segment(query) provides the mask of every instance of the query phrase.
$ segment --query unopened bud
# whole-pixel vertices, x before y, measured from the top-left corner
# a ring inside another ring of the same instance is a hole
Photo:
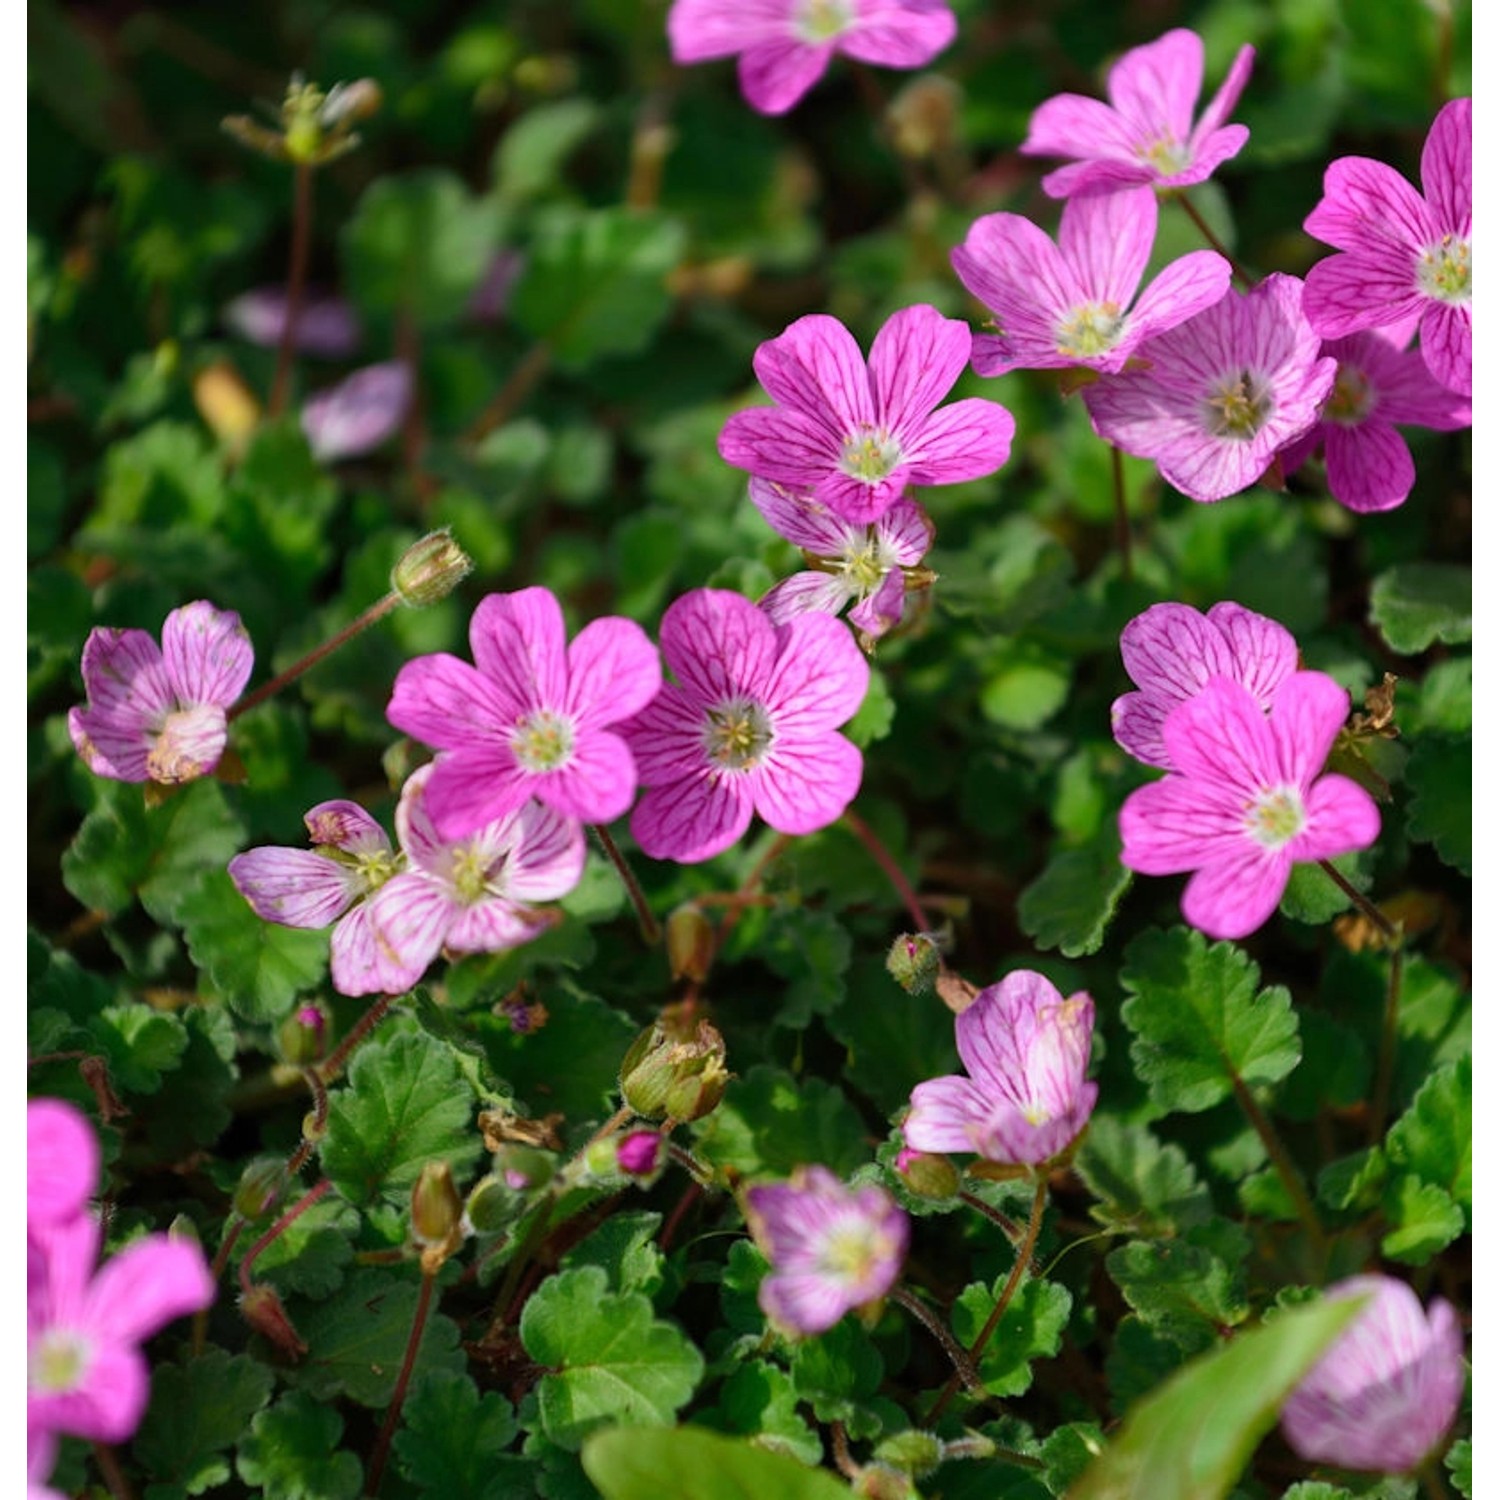
[[[240,1300],[241,1312],[253,1329],[269,1339],[292,1358],[296,1359],[307,1353],[307,1345],[300,1337],[286,1313],[280,1298],[273,1288],[264,1284],[256,1284],[242,1294]]]
[[[673,980],[685,978],[698,983],[706,980],[714,958],[717,942],[714,926],[700,906],[692,901],[675,908],[667,918],[665,926],[665,941],[670,970]]]
[[[960,88],[949,79],[936,75],[922,75],[906,85],[896,96],[887,110],[887,122],[895,148],[904,156],[919,159],[931,156],[952,146],[962,97]]]
[[[721,1035],[709,1022],[700,1020],[694,1040],[674,1043],[659,1024],[642,1033],[628,1052],[622,1066],[620,1082],[622,1095],[631,1109],[645,1119],[668,1119],[686,1123],[709,1114],[719,1103],[730,1076],[724,1066],[725,1049]]]
[[[419,608],[438,602],[452,592],[473,569],[472,559],[454,542],[450,529],[444,528],[428,534],[409,547],[397,563],[391,574],[391,586],[406,605]]]
[[[516,1217],[517,1208],[516,1193],[498,1176],[488,1173],[470,1192],[464,1211],[464,1219],[471,1233],[480,1234],[495,1233],[502,1229]]]
[[[663,1143],[662,1136],[653,1131],[639,1130],[629,1133],[620,1140],[617,1152],[617,1161],[619,1170],[631,1176],[647,1177],[656,1171],[662,1157]]]
[[[888,972],[908,994],[921,994],[930,989],[941,967],[941,950],[934,934],[921,932],[898,936],[889,950],[886,963]]]
[[[612,1136],[589,1142],[582,1152],[582,1163],[586,1172],[596,1179],[614,1176],[619,1171],[618,1162],[618,1144]]]
[[[252,1161],[244,1170],[233,1197],[233,1210],[243,1219],[254,1222],[267,1216],[281,1195],[286,1179],[286,1165],[284,1159],[267,1157]]]
[[[283,1059],[291,1065],[300,1067],[314,1064],[324,1056],[327,1032],[327,1016],[320,1006],[312,1003],[298,1006],[282,1023],[278,1031],[278,1045]]]
[[[201,1241],[196,1224],[187,1215],[179,1213],[173,1218],[166,1231],[169,1240],[178,1243],[187,1243],[201,1248]]]
[[[873,1463],[862,1468],[851,1486],[851,1492],[865,1500],[920,1500],[908,1476],[895,1469],[879,1463]]]
[[[410,1221],[413,1240],[423,1248],[452,1248],[461,1237],[459,1227],[465,1207],[455,1186],[450,1165],[444,1161],[431,1161],[424,1164],[412,1191]]]
[[[506,1142],[494,1154],[494,1171],[512,1192],[527,1192],[546,1186],[554,1179],[557,1169],[557,1157],[552,1153],[518,1143]]]
[[[949,1158],[943,1155],[915,1151],[904,1147],[897,1157],[895,1167],[910,1191],[920,1197],[936,1200],[952,1199],[959,1192],[960,1174]]]
[[[875,1460],[916,1478],[920,1478],[936,1469],[946,1456],[943,1442],[932,1433],[918,1430],[908,1430],[893,1435],[881,1441],[873,1452]]]

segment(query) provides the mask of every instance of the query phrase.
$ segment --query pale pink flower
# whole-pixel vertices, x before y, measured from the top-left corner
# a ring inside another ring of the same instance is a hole
[[[608,823],[625,812],[636,794],[636,766],[615,725],[647,706],[661,686],[661,665],[656,649],[638,624],[616,616],[594,620],[568,644],[560,604],[546,588],[532,587],[508,594],[491,594],[481,601],[470,622],[474,666],[445,653],[420,657],[401,667],[386,715],[396,728],[449,753],[438,761],[424,794],[427,813],[442,838],[460,838],[520,807],[532,796],[563,815],[592,823]]]
[[[396,815],[398,835],[408,860],[407,870],[392,877],[370,898],[369,917],[377,947],[418,978],[443,949],[456,953],[495,952],[516,947],[538,935],[548,920],[528,903],[558,899],[578,885],[587,853],[581,824],[531,799],[457,840],[440,837],[431,818],[426,798],[441,761],[416,770],[406,781]]]
[[[779,627],[747,599],[727,591],[701,588],[679,598],[667,610],[661,625],[661,651],[677,677],[624,729],[646,790],[631,818],[632,834],[648,856],[695,864],[725,850],[745,833],[754,812],[780,833],[803,834],[825,827],[840,817],[858,790],[863,765],[859,750],[835,730],[856,713],[868,688],[869,668],[848,630],[837,620],[820,613],[801,614]]]
[[[1214,675],[1234,680],[1249,690],[1262,710],[1268,710],[1280,685],[1298,668],[1298,649],[1294,637],[1277,622],[1227,600],[1214,605],[1205,616],[1189,605],[1172,602],[1155,604],[1129,622],[1121,633],[1121,654],[1127,673],[1139,690],[1119,696],[1111,707],[1111,726],[1115,739],[1128,753],[1147,765],[1170,769],[1172,764],[1162,737],[1162,724],[1173,709],[1196,694]]]
[[[1324,1296],[1331,1301],[1366,1295],[1371,1299],[1287,1399],[1281,1413],[1281,1428],[1290,1446],[1305,1460],[1357,1470],[1404,1474],[1417,1468],[1441,1444],[1457,1413],[1465,1382],[1462,1338],[1452,1306],[1438,1298],[1426,1314],[1412,1287],[1391,1277],[1365,1274],[1329,1286]]]
[[[1120,371],[1142,341],[1171,328],[1218,302],[1229,287],[1230,263],[1214,251],[1193,251],[1166,265],[1131,308],[1154,244],[1158,215],[1155,193],[1149,186],[1073,197],[1063,206],[1057,244],[1022,214],[996,213],[978,219],[950,258],[963,285],[992,312],[997,332],[974,336],[972,364],[979,375],[997,376],[1019,368],[1057,368],[1080,366],[1106,372]]]
[[[1066,999],[1043,975],[1021,969],[982,991],[955,1020],[956,1043],[968,1076],[948,1075],[916,1085],[902,1130],[907,1147],[926,1153],[973,1152],[990,1161],[1008,1165],[1039,1166],[1063,1154],[1087,1125],[1099,1088],[1085,1079],[1095,1019],[1092,999],[1082,991]]]
[[[1110,70],[1107,83],[1109,105],[1085,96],[1064,93],[1046,101],[1033,113],[1027,138],[1018,149],[1024,154],[1076,158],[1071,164],[1046,174],[1041,185],[1050,196],[1060,198],[1095,190],[1147,184],[1157,188],[1179,188],[1205,181],[1220,164],[1238,154],[1249,137],[1247,126],[1225,124],[1248,80],[1254,57],[1253,46],[1240,48],[1223,82],[1195,124],[1192,114],[1203,84],[1204,52],[1201,37],[1187,29],[1173,29],[1154,42],[1126,51]]]
[[[347,358],[357,351],[362,336],[352,305],[333,294],[306,292],[300,304],[294,332],[294,347],[306,354],[335,359]],[[268,348],[278,348],[285,330],[288,302],[286,288],[274,285],[252,289],[235,298],[224,308],[224,319],[234,331],[249,342]]]
[[[770,590],[758,603],[776,625],[809,611],[837,615],[851,600],[856,601],[848,619],[860,632],[862,642],[872,642],[901,621],[908,591],[929,587],[933,575],[916,572],[936,533],[930,518],[919,503],[901,498],[871,524],[845,521],[809,495],[800,494],[754,476],[749,483],[749,496],[767,522],[781,535],[801,548],[814,569],[793,574]]]
[[[1419,351],[1397,348],[1380,329],[1324,343],[1323,353],[1338,360],[1338,373],[1315,426],[1277,455],[1283,472],[1289,475],[1320,446],[1325,454],[1329,492],[1347,508],[1362,513],[1389,510],[1405,502],[1415,481],[1415,467],[1408,446],[1396,429],[1398,423],[1448,431],[1471,425],[1470,402],[1436,382]]]
[[[794,1335],[817,1335],[832,1327],[850,1310],[885,1296],[899,1276],[909,1240],[909,1220],[884,1190],[875,1186],[848,1188],[823,1166],[797,1168],[788,1182],[754,1186],[745,1194],[749,1228],[772,1266],[757,1293],[760,1307],[777,1326]]]
[[[752,107],[763,114],[778,115],[790,110],[821,78],[835,52],[868,64],[905,69],[924,67],[955,38],[957,28],[947,0],[674,0],[666,22],[674,62],[684,64],[737,56],[741,91]]]
[[[1312,427],[1335,379],[1337,361],[1320,355],[1320,342],[1301,313],[1301,282],[1275,273],[1245,294],[1230,289],[1216,305],[1138,346],[1141,367],[1101,377],[1082,391],[1096,433],[1125,452],[1155,460],[1164,478],[1192,499],[1205,502],[1224,499],[1258,480],[1278,450]]]
[[[1438,113],[1426,139],[1421,159],[1422,195],[1391,167],[1369,158],[1347,157],[1334,160],[1325,173],[1323,198],[1304,222],[1306,232],[1341,252],[1316,263],[1308,273],[1303,307],[1316,332],[1333,339],[1366,329],[1406,324],[1420,314],[1421,353],[1437,382],[1467,399],[1472,391],[1472,101],[1464,98],[1450,101]]]
[[[75,748],[94,774],[123,781],[179,784],[212,772],[227,745],[227,710],[241,694],[253,668],[254,650],[237,613],[199,601],[170,612],[163,625],[161,646],[144,630],[103,627],[92,630],[84,646],[81,668],[89,703],[69,710],[68,727]]]
[[[719,436],[719,450],[726,462],[810,496],[846,520],[865,524],[878,518],[900,498],[907,485],[950,484],[991,474],[1007,460],[1015,422],[1002,405],[982,398],[967,398],[936,409],[969,362],[971,335],[967,323],[944,317],[932,306],[918,305],[896,312],[875,336],[867,366],[853,337],[838,320],[823,314],[806,315],[757,349],[753,366],[762,385],[778,405],[748,409],[732,415]]]
[[[337,384],[319,392],[308,399],[302,410],[301,425],[315,459],[326,462],[362,455],[377,448],[400,429],[414,395],[411,367],[404,361],[395,360],[361,368]]]
[[[1153,876],[1196,871],[1183,892],[1184,919],[1213,938],[1238,939],[1254,931],[1270,917],[1281,898],[1294,863],[1322,860],[1368,847],[1380,835],[1380,816],[1370,795],[1347,777],[1322,773],[1326,757],[1349,712],[1349,695],[1324,673],[1303,671],[1291,674],[1277,690],[1268,714],[1246,686],[1218,676],[1167,715],[1161,732],[1173,770],[1161,780],[1130,793],[1121,810],[1122,862],[1130,869]]]

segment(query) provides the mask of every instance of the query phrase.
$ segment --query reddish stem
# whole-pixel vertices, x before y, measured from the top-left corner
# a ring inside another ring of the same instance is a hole
[[[436,1278],[435,1273],[424,1272],[407,1346],[392,1397],[371,1455],[365,1489],[366,1497],[377,1496],[389,1452],[416,1360],[429,1310]]]

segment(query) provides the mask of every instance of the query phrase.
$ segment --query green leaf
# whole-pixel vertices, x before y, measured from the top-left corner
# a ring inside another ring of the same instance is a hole
[[[1415,1173],[1421,1180],[1441,1187],[1466,1210],[1472,1211],[1472,1058],[1465,1057],[1429,1076],[1405,1114],[1390,1127],[1384,1148],[1391,1165]]]
[[[1428,562],[1403,563],[1376,577],[1370,589],[1370,619],[1379,628],[1389,647],[1401,655],[1416,655],[1438,640],[1450,644],[1470,640],[1472,632],[1472,572],[1468,567]]]
[[[590,99],[575,97],[531,107],[506,131],[495,153],[496,187],[501,200],[516,204],[544,195],[560,185],[561,170],[567,157],[601,122],[604,112]]]
[[[369,1268],[354,1273],[336,1295],[308,1309],[293,1309],[294,1320],[310,1350],[292,1379],[322,1403],[341,1394],[364,1406],[379,1409],[389,1405],[410,1337],[419,1298],[416,1270],[412,1266],[406,1278]],[[430,1375],[446,1371],[461,1373],[467,1365],[456,1324],[436,1311],[429,1312],[413,1368],[412,1387],[418,1390]]]
[[[580,370],[604,355],[634,353],[644,348],[672,304],[665,278],[681,257],[686,237],[682,223],[659,214],[623,209],[584,210],[558,206],[538,214],[526,269],[513,293],[509,309],[517,324],[532,337],[547,341],[560,365]]]
[[[662,1286],[664,1258],[654,1239],[663,1217],[654,1211],[613,1215],[562,1259],[562,1269],[569,1270],[585,1266],[595,1266],[605,1271],[612,1289],[621,1292],[641,1291],[650,1297]]]
[[[449,1050],[425,1034],[407,1034],[379,1043],[367,1043],[356,1055],[349,1073],[349,1084],[330,1101],[328,1131],[321,1147],[323,1169],[341,1195],[356,1206],[370,1203],[378,1194],[399,1195],[413,1186],[425,1162],[446,1159],[458,1178],[478,1158],[480,1146],[473,1124],[473,1098]]]
[[[1211,1198],[1184,1152],[1177,1145],[1158,1141],[1146,1125],[1125,1123],[1113,1115],[1094,1116],[1075,1159],[1074,1168],[1097,1201],[1090,1208],[1090,1216],[1105,1225],[1128,1229],[1141,1236],[1158,1237],[1206,1220],[1211,1212]]]
[[[1294,864],[1279,906],[1280,913],[1290,919],[1318,926],[1325,925],[1336,915],[1348,909],[1352,902],[1317,863]],[[1365,850],[1334,857],[1330,862],[1359,892],[1367,892],[1372,882],[1371,859]]]
[[[1467,1500],[1471,1500],[1473,1492],[1472,1461],[1472,1443],[1470,1439],[1463,1439],[1452,1446],[1444,1460],[1444,1465],[1448,1470],[1454,1485]]]
[[[1109,819],[1088,842],[1078,847],[1055,850],[1041,874],[1022,891],[1016,910],[1021,927],[1041,949],[1059,948],[1067,958],[1093,954],[1101,948],[1107,926],[1131,881],[1131,873],[1120,861],[1120,841],[1116,821]]]
[[[991,662],[979,696],[979,707],[987,719],[1006,728],[1023,732],[1037,730],[1061,708],[1067,697],[1071,679],[1071,669],[1067,660],[1029,645],[1010,645],[1000,652],[997,659]]]
[[[1069,1494],[1073,1500],[1216,1500],[1227,1495],[1261,1437],[1273,1426],[1288,1395],[1363,1306],[1363,1298],[1320,1303],[1288,1312],[1190,1364],[1133,1409],[1104,1453]]]
[[[1297,1020],[1286,989],[1276,986],[1255,994],[1260,970],[1241,950],[1226,941],[1210,945],[1200,932],[1179,927],[1164,931],[1150,928],[1127,946],[1121,981],[1131,993],[1120,1014],[1135,1035],[1130,1054],[1138,1076],[1149,1085],[1153,1101],[1165,1109],[1199,1113],[1232,1094],[1236,1077],[1249,1086],[1273,1083],[1289,1074],[1300,1058]]]
[[[1045,1467],[1042,1475],[1052,1495],[1065,1496],[1071,1486],[1103,1451],[1104,1445],[1102,1430],[1094,1422],[1072,1422],[1064,1425],[1053,1431],[1041,1445],[1040,1451]]]
[[[1415,839],[1432,843],[1445,863],[1468,875],[1472,868],[1473,826],[1472,791],[1472,740],[1425,735],[1418,740],[1406,767],[1405,778],[1412,795],[1406,819],[1407,832]]]
[[[843,728],[842,733],[861,750],[889,736],[895,717],[896,705],[883,673],[872,665],[867,692],[856,714]]]
[[[1148,1242],[1136,1241],[1112,1251],[1105,1260],[1108,1271],[1134,1310],[1156,1332],[1195,1352],[1225,1328],[1238,1326],[1249,1314],[1242,1275],[1205,1247],[1179,1239]]]
[[[1032,1384],[1031,1362],[1056,1355],[1061,1345],[1062,1334],[1072,1306],[1072,1295],[1065,1287],[1043,1280],[1026,1280],[1005,1309],[979,1361],[979,1374],[987,1390],[998,1396],[1022,1395]],[[953,1306],[953,1331],[963,1345],[971,1347],[996,1306],[1001,1283],[991,1287],[981,1282],[968,1285]]]
[[[1319,1172],[1317,1182],[1318,1201],[1339,1212],[1367,1213],[1378,1204],[1388,1176],[1388,1166],[1384,1154],[1378,1147],[1365,1148],[1331,1162]]]
[[[617,1430],[593,1434],[583,1446],[582,1461],[586,1472],[606,1500],[771,1500],[848,1500],[848,1486],[826,1470],[811,1468],[784,1454],[772,1452],[747,1440],[731,1438],[699,1428],[684,1427],[660,1432]]]
[[[1423,1265],[1465,1231],[1464,1211],[1442,1187],[1421,1181],[1416,1175],[1406,1174],[1394,1179],[1386,1190],[1382,1205],[1386,1219],[1394,1227],[1381,1239],[1381,1253],[1388,1258],[1412,1265]]]
[[[1456,657],[1434,663],[1421,681],[1419,700],[1414,710],[1404,716],[1404,726],[1417,731],[1464,735],[1472,730],[1472,658]]]
[[[227,1482],[231,1469],[223,1453],[241,1438],[271,1396],[275,1384],[273,1372],[257,1360],[210,1346],[199,1357],[156,1366],[151,1374],[152,1402],[133,1442],[133,1454],[155,1479],[179,1486],[192,1496]]]
[[[552,1370],[538,1384],[539,1411],[545,1433],[557,1445],[575,1450],[589,1432],[606,1423],[632,1427],[672,1425],[677,1410],[689,1400],[703,1373],[703,1358],[676,1326],[654,1320],[650,1301],[644,1295],[608,1293],[606,1272],[595,1265],[551,1276],[525,1303],[519,1330],[529,1356]]]
[[[259,1489],[265,1500],[355,1500],[362,1486],[362,1470],[358,1459],[349,1451],[336,1451],[344,1423],[336,1411],[298,1390],[286,1394],[275,1406],[258,1414],[237,1449],[237,1465],[242,1481]]]
[[[184,1022],[176,1016],[140,1003],[107,1008],[88,1029],[96,1046],[108,1061],[111,1080],[115,1087],[133,1093],[153,1093],[161,1086],[162,1075],[177,1068],[188,1044],[188,1034]]]
[[[810,1402],[819,1422],[839,1420],[847,1423],[861,1413],[863,1403],[877,1392],[884,1374],[884,1363],[868,1332],[856,1319],[845,1317],[823,1334],[796,1341],[790,1373],[798,1398]]]
[[[756,1437],[757,1447],[782,1452],[807,1464],[818,1464],[824,1451],[820,1437],[798,1412],[799,1396],[789,1374],[766,1360],[751,1359],[736,1366],[720,1390],[718,1406],[702,1417],[705,1422],[713,1422],[727,1432]]]
[[[845,997],[844,977],[854,947],[849,933],[831,913],[795,906],[779,913],[760,949],[770,969],[788,982],[781,992],[781,1002],[773,1014],[772,1024],[800,1030],[808,1025],[814,1015],[826,1015],[838,1007]]]
[[[349,1204],[333,1195],[311,1206],[261,1252],[254,1262],[255,1279],[265,1281],[280,1291],[323,1299],[335,1292],[345,1279],[345,1269],[354,1258],[359,1219],[357,1211]],[[246,1240],[242,1239],[241,1248],[249,1248]]]
[[[402,1425],[393,1442],[401,1472],[422,1494],[442,1496],[444,1500],[508,1500],[517,1492],[503,1456],[518,1431],[510,1403],[493,1391],[481,1395],[467,1375],[444,1371],[431,1373],[423,1383],[413,1388],[403,1407]]]

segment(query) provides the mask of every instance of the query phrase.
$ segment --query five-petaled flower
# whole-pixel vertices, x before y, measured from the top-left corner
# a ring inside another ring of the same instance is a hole
[[[1421,353],[1437,382],[1467,399],[1472,392],[1472,100],[1451,100],[1438,113],[1426,139],[1421,160],[1422,195],[1388,165],[1362,156],[1336,159],[1325,172],[1323,198],[1304,222],[1306,232],[1341,252],[1317,262],[1308,272],[1304,302],[1307,317],[1320,335],[1334,339],[1362,330],[1393,325],[1409,331],[1411,317],[1419,316]]]
[[[1043,975],[1023,969],[984,989],[955,1020],[956,1043],[968,1076],[950,1075],[917,1084],[902,1128],[906,1146],[925,1153],[971,1152],[1000,1165],[1040,1166],[1064,1154],[1085,1128],[1099,1092],[1097,1084],[1085,1080],[1095,1019],[1092,999],[1082,991],[1066,999]]]
[[[693,864],[723,851],[744,834],[755,811],[778,832],[799,834],[815,831],[838,819],[857,792],[862,772],[861,752],[836,730],[857,712],[868,687],[870,669],[846,626],[821,613],[801,614],[779,628],[749,600],[728,591],[701,588],[679,598],[665,613],[661,627],[661,649],[676,678],[625,729],[645,791],[631,818],[631,832],[647,855]]]
[[[979,375],[997,376],[1019,368],[1087,367],[1104,372],[1120,371],[1142,341],[1171,328],[1218,302],[1229,287],[1230,263],[1214,251],[1193,251],[1167,264],[1131,308],[1155,240],[1158,212],[1155,194],[1148,186],[1071,198],[1063,207],[1057,244],[1022,214],[996,213],[977,219],[950,258],[961,283],[993,313],[997,331],[974,336],[972,362]]]
[[[618,616],[594,620],[568,644],[560,605],[551,591],[533,586],[513,593],[488,595],[476,608],[469,627],[474,666],[443,652],[406,662],[397,676],[386,716],[395,727],[449,753],[438,760],[424,791],[426,813],[442,839],[457,839],[515,810],[533,796],[559,813],[590,823],[608,823],[626,811],[636,792],[636,767],[626,743],[612,727],[647,706],[661,686],[658,652],[639,625]]]
[[[1240,48],[1225,79],[1195,124],[1192,113],[1203,83],[1204,51],[1201,37],[1187,29],[1173,29],[1154,42],[1126,51],[1111,68],[1106,85],[1110,104],[1069,92],[1049,99],[1033,113],[1027,138],[1018,149],[1024,154],[1076,158],[1070,164],[1046,174],[1041,184],[1052,198],[1147,183],[1157,188],[1181,188],[1205,181],[1220,164],[1239,153],[1249,137],[1248,127],[1224,123],[1243,91],[1254,60],[1253,46]]]
[[[204,776],[216,767],[227,745],[227,710],[241,694],[253,667],[253,648],[236,612],[220,610],[205,600],[171,611],[163,625],[161,648],[145,630],[95,627],[84,645],[81,668],[89,703],[69,710],[68,728],[77,751],[94,774],[118,780],[177,784]]]
[[[1358,1470],[1403,1473],[1416,1469],[1440,1445],[1457,1412],[1465,1383],[1462,1339],[1452,1306],[1438,1298],[1426,1313],[1411,1286],[1390,1277],[1364,1274],[1329,1286],[1324,1296],[1335,1301],[1365,1295],[1370,1299],[1294,1390],[1281,1410],[1281,1426],[1288,1443],[1304,1460]]]
[[[1368,847],[1380,835],[1380,816],[1370,795],[1345,776],[1322,773],[1327,755],[1349,712],[1348,693],[1324,673],[1300,670],[1287,677],[1276,691],[1268,714],[1245,685],[1217,676],[1166,716],[1161,735],[1173,770],[1161,780],[1131,792],[1121,809],[1122,862],[1130,869],[1155,876],[1195,871],[1184,892],[1181,909],[1187,921],[1213,938],[1238,939],[1256,930],[1269,918],[1281,898],[1294,863],[1322,860]]]
[[[969,362],[972,335],[966,323],[945,317],[929,305],[916,305],[892,314],[873,340],[868,368],[852,335],[835,317],[807,314],[757,349],[753,362],[758,379],[777,405],[743,410],[730,417],[719,437],[719,450],[726,462],[810,496],[854,524],[874,521],[897,502],[906,486],[954,483],[991,474],[1008,459],[1015,422],[1003,406],[983,398],[968,398],[937,408]]]
[[[761,1308],[774,1323],[793,1335],[814,1335],[828,1330],[848,1311],[885,1296],[900,1274],[909,1238],[909,1220],[884,1190],[874,1185],[850,1189],[823,1166],[800,1167],[787,1182],[753,1186],[746,1194],[747,1215],[752,1233],[770,1262],[771,1271],[761,1282],[758,1295]]]
[[[821,78],[835,52],[862,63],[905,69],[924,67],[955,38],[957,28],[947,0],[674,0],[666,22],[674,62],[683,64],[737,56],[741,90],[752,107],[763,114],[778,115],[790,110]]]

